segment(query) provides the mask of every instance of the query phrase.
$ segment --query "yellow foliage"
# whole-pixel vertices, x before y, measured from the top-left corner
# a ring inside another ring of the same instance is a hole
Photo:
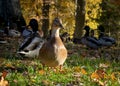
[[[100,14],[101,16],[100,12],[101,14],[102,10],[99,5],[102,1],[103,0],[87,0],[86,3],[86,24],[89,25],[92,29],[96,29],[98,25],[98,24],[95,20],[95,19],[99,19]],[[99,15],[99,16],[98,16],[98,15]]]
[[[72,38],[74,32],[75,26],[75,17],[76,5],[75,1],[71,0],[51,0],[50,4],[50,6],[51,4],[49,13],[50,23],[52,19],[58,15],[63,21],[63,25],[64,23],[65,25],[64,24],[65,28],[62,32],[67,32],[69,33],[71,38]],[[43,6],[42,2],[43,4],[42,0],[30,0],[24,1],[26,0],[20,0],[22,10],[23,14],[24,17],[28,25],[30,19],[32,18],[36,18],[38,21],[40,26],[41,23],[42,17],[42,4]],[[96,23],[95,19],[99,19],[99,16],[102,14],[100,14],[102,11],[99,5],[100,4],[102,0],[86,0],[86,25],[89,25],[92,29],[96,29],[98,25],[98,23]]]

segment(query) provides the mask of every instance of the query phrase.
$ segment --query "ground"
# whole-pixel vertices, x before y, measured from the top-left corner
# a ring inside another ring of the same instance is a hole
[[[43,68],[42,63],[41,65],[40,60],[36,59],[25,59],[16,54],[20,44],[22,40],[21,38],[16,38],[6,37],[7,43],[5,44],[0,44],[0,74],[1,76],[4,75],[4,70],[8,74],[4,77],[8,82],[10,86],[90,86],[116,86],[120,85],[120,66],[119,68],[120,62],[120,49],[119,45],[111,47],[112,48],[102,48],[98,50],[94,50],[90,49],[83,45],[77,44],[73,44],[72,42],[66,43],[65,44],[68,50],[68,57],[63,67],[63,70],[61,71],[57,70],[55,71],[52,69],[48,69],[48,67]]]

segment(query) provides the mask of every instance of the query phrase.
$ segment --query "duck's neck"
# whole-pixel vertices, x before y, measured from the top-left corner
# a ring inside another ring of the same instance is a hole
[[[104,32],[100,32],[99,37],[99,38],[104,37]]]
[[[86,37],[90,36],[89,35],[89,31],[86,31],[85,36]]]
[[[51,38],[55,37],[59,37],[59,30],[61,29],[57,28],[59,29],[52,29],[52,31]]]

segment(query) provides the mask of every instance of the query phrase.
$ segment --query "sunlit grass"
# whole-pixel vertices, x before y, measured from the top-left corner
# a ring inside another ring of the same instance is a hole
[[[100,70],[104,70],[109,77],[102,80],[102,82],[107,82],[104,84],[107,84],[109,86],[118,86],[120,83],[119,84],[119,79],[120,77],[117,75],[115,76],[116,80],[112,80],[111,77],[110,77],[113,72],[120,72],[120,68],[119,67],[120,63],[119,62],[111,61],[113,62],[107,61],[103,58],[92,59],[90,58],[85,58],[75,55],[73,55],[69,57],[68,58],[65,63],[63,67],[63,71],[60,72],[59,70],[55,71],[52,69],[48,69],[46,66],[43,70],[42,64],[38,60],[34,59],[35,60],[31,60],[9,59],[5,59],[1,66],[2,69],[1,72],[5,69],[8,71],[8,74],[5,79],[9,81],[10,86],[53,86],[58,85],[62,86],[73,85],[77,85],[90,86],[88,85],[95,86],[99,86],[99,83],[92,80],[91,78],[91,74],[97,70],[102,69]],[[109,67],[103,68],[98,65],[105,63],[109,64]],[[81,70],[82,69],[84,69],[86,73],[87,74],[83,74]]]
[[[106,86],[119,86],[120,84],[120,62],[115,60],[109,60],[105,58],[108,58],[103,55],[100,56],[103,56],[99,58],[95,58],[92,56],[87,55],[87,54],[92,53],[94,54],[94,52],[87,52],[89,51],[85,48],[81,48],[83,49],[81,50],[80,46],[73,45],[71,42],[67,47],[71,53],[68,57],[65,63],[64,63],[62,71],[59,71],[59,69],[55,70],[51,68],[45,67],[43,69],[42,63],[41,65],[40,60],[36,59],[25,59],[18,56],[17,57],[13,55],[6,54],[4,58],[0,58],[0,75],[2,75],[2,72],[6,70],[8,73],[5,79],[6,80],[9,82],[10,86],[57,86],[75,86],[73,85],[80,86],[99,86],[103,84]],[[91,78],[93,73],[96,73],[96,71],[103,71],[104,74],[105,72],[105,76],[103,76],[101,75],[103,74],[99,73],[102,77],[94,76],[94,78]],[[95,77],[100,79],[96,81]],[[85,51],[85,54],[83,54],[84,52],[82,51]],[[73,51],[70,51],[71,50]]]

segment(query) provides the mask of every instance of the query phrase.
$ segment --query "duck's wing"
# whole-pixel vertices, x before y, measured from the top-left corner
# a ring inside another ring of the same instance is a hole
[[[24,50],[33,50],[37,48],[37,47],[41,47],[43,45],[44,41],[42,38],[38,37],[34,37],[31,42],[28,46],[26,46]]]
[[[106,41],[112,42],[113,44],[117,42],[116,41],[114,38],[110,37],[104,37],[102,38]]]
[[[32,37],[28,37],[25,39],[24,40],[20,46],[19,49],[19,51],[24,50],[24,48],[28,46],[31,42],[32,41]]]
[[[33,33],[32,35],[26,38],[20,46],[19,49],[19,51],[22,51],[23,50],[33,42],[36,42],[36,38],[40,38],[37,33]],[[29,49],[28,48],[28,50],[29,50]]]
[[[39,55],[39,51],[43,45],[44,44],[44,40],[41,38],[35,37],[29,45],[24,48],[25,49],[20,51],[17,53],[24,57],[28,57],[33,58],[38,56]]]
[[[97,39],[93,37],[87,37],[87,40],[96,45],[99,46],[101,45]]]

